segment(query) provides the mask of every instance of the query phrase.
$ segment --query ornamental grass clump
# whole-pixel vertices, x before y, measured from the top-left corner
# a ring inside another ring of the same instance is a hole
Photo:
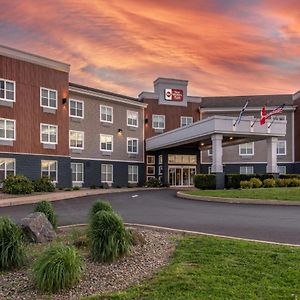
[[[88,231],[90,251],[91,257],[93,261],[102,262],[112,262],[118,258],[128,253],[129,249],[129,235],[120,216],[113,212],[101,210],[91,217],[90,226]]]
[[[5,270],[19,267],[23,265],[25,258],[25,254],[23,244],[23,238],[21,230],[16,224],[6,217],[0,217],[0,270]]]
[[[34,212],[39,212],[44,213],[47,218],[52,225],[55,230],[57,227],[57,217],[54,210],[52,203],[46,201],[42,201],[37,203],[34,209]]]
[[[90,217],[94,216],[97,212],[102,211],[106,211],[113,212],[113,209],[110,203],[105,201],[97,200],[93,205],[90,212]]]
[[[83,269],[83,265],[82,260],[75,247],[62,244],[56,244],[52,245],[43,252],[36,262],[33,267],[33,277],[34,283],[37,289],[43,292],[49,292],[54,293],[61,290],[69,288],[73,286],[78,283],[81,277]]]

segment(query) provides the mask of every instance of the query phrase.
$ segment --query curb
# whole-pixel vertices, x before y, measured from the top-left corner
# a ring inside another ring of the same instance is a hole
[[[264,205],[295,206],[300,206],[300,202],[294,201],[272,200],[266,200],[243,198],[226,198],[207,196],[200,196],[185,194],[187,193],[179,191],[176,193],[176,197],[184,199],[201,201],[208,202],[226,203],[231,204],[247,204]]]
[[[172,228],[146,224],[130,223],[123,223],[127,226],[149,229],[153,229],[161,231],[165,231],[183,234],[197,235],[204,236],[220,238],[232,240],[251,242],[266,244],[284,246],[296,247],[300,247],[300,244],[296,244],[284,243],[253,239],[245,238],[230,236],[202,232],[194,231],[179,229]],[[80,226],[80,227],[85,226],[89,225],[88,224],[82,223],[80,224],[76,224],[60,226],[58,228],[64,229],[65,228],[72,228]]]
[[[14,198],[0,199],[0,207],[7,207],[20,205],[33,204],[44,200],[51,202],[71,199],[84,197],[89,196],[101,195],[117,193],[137,192],[141,191],[154,190],[159,190],[159,188],[129,188],[125,189],[114,189],[110,190],[110,189],[105,190],[101,189],[97,190],[75,191],[68,192],[64,195],[55,194],[46,194],[29,196],[25,196]],[[166,188],[161,188],[164,189]]]

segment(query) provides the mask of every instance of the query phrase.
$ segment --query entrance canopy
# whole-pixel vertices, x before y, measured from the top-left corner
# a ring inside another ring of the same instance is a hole
[[[284,137],[286,134],[286,121],[274,121],[270,120],[264,125],[260,125],[259,121],[251,117],[245,117],[234,127],[237,118],[225,116],[213,116],[194,123],[190,125],[172,130],[147,139],[146,142],[146,151],[153,151],[187,145],[194,146],[192,145],[198,146],[199,150],[204,150],[212,148],[212,136],[218,134],[222,135],[222,145],[223,147],[254,141],[266,139],[269,137]]]

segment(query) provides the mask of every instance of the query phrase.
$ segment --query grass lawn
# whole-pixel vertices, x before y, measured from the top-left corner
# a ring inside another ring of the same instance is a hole
[[[169,265],[163,269],[151,279],[145,281],[139,285],[124,291],[114,292],[109,294],[97,295],[86,298],[90,300],[111,299],[173,299],[247,299],[296,299],[300,297],[300,248],[238,241],[209,237],[191,236],[179,239],[178,245]]]
[[[249,189],[237,190],[239,189],[223,190],[198,190],[186,192],[187,194],[199,196],[209,196],[229,198],[239,198],[262,199],[286,200],[295,201],[300,201],[300,187],[284,187],[280,188],[267,188]]]

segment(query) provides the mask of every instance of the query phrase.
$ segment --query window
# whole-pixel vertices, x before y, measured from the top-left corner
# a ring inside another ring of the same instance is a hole
[[[213,154],[213,153],[212,149],[208,149],[208,156],[212,156]]]
[[[112,183],[113,181],[113,165],[109,164],[102,164],[101,167],[101,182],[103,182]]]
[[[138,127],[138,112],[134,111],[131,111],[127,110],[127,125],[130,126],[134,127]]]
[[[15,174],[15,159],[5,158],[0,158],[0,182],[7,178],[9,176],[14,176]]]
[[[278,121],[286,121],[286,115],[275,115],[271,117],[273,119],[271,120]]]
[[[254,173],[254,169],[253,166],[240,166],[240,174],[252,174]]]
[[[279,174],[286,174],[286,166],[279,166],[278,164],[278,169],[277,169]]]
[[[171,164],[197,164],[197,156],[195,155],[179,155],[172,154],[168,155],[168,163]]]
[[[69,144],[71,149],[84,149],[84,132],[80,131],[76,131],[70,130],[69,133]]]
[[[84,167],[83,163],[71,163],[72,175],[72,182],[75,183],[83,183],[84,181]]]
[[[239,155],[243,156],[254,155],[254,142],[249,142],[251,143],[240,144],[239,147]]]
[[[189,117],[183,116],[181,118],[181,127],[183,127],[189,125],[193,123],[193,117]]]
[[[286,155],[286,141],[284,140],[279,140],[277,143],[277,154],[278,156],[282,155]]]
[[[163,164],[163,155],[159,155],[159,164]]]
[[[45,177],[50,177],[53,182],[57,182],[57,161],[47,160],[42,160],[41,163],[41,175],[42,177],[47,176]]]
[[[15,102],[15,82],[13,81],[2,79],[0,79],[0,100]]]
[[[158,175],[162,175],[163,173],[163,167],[161,164],[158,168]]]
[[[137,154],[138,152],[138,139],[132,138],[127,138],[127,153],[132,154]]]
[[[165,129],[165,116],[163,115],[153,115],[152,118],[152,125],[153,129]]]
[[[84,117],[84,102],[79,100],[70,99],[69,104],[69,115],[70,117],[81,118],[83,119]]]
[[[147,175],[155,175],[155,166],[147,166]]]
[[[113,123],[113,108],[108,106],[100,105],[100,121],[102,122]]]
[[[40,90],[40,105],[43,107],[48,108],[57,109],[57,91],[41,87]]]
[[[100,134],[100,150],[103,151],[113,151],[113,136],[111,135]]]
[[[45,124],[41,124],[41,143],[52,144],[57,144],[57,131],[58,127],[57,125]]]
[[[0,140],[15,140],[15,120],[6,119],[0,118]]]
[[[155,164],[155,156],[153,155],[147,155],[147,164]]]
[[[131,183],[137,183],[138,181],[138,166],[134,165],[128,165],[128,182]]]

